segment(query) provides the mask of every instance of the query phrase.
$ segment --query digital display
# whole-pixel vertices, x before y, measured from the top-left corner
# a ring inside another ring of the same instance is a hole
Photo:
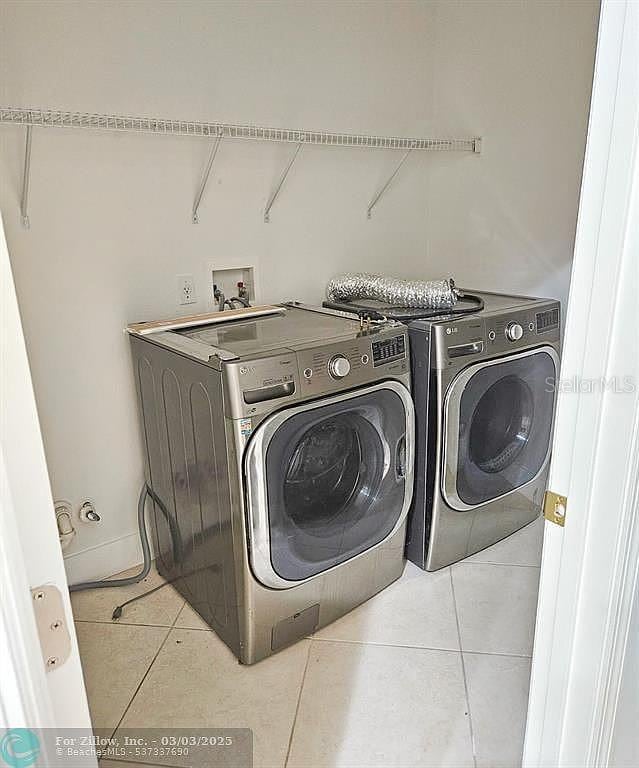
[[[403,334],[392,338],[372,342],[373,363],[374,367],[388,363],[398,359],[402,359],[406,356],[405,343],[405,338]]]
[[[537,333],[540,333],[557,328],[559,324],[559,308],[555,308],[555,309],[542,312],[536,314],[536,329]]]

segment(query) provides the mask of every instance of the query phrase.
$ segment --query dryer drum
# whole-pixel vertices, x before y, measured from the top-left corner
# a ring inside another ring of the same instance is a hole
[[[525,448],[531,432],[534,414],[534,399],[528,383],[510,374],[495,382],[484,394],[475,408],[470,425],[469,448],[471,459],[482,471],[491,474],[502,472],[515,461]]]
[[[432,281],[398,279],[370,273],[348,273],[330,280],[327,286],[327,299],[331,302],[340,302],[364,299],[373,299],[393,306],[402,307],[437,309],[452,309],[460,296],[452,278]]]

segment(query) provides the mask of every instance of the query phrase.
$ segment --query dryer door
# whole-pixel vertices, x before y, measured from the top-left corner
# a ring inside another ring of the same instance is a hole
[[[555,400],[555,382],[559,359],[552,347],[543,347],[507,357],[475,364],[462,371],[451,383],[444,402],[444,439],[442,489],[445,500],[454,509],[467,510],[500,497],[535,479],[545,468],[549,459]]]
[[[409,391],[398,382],[385,382],[374,386],[286,409],[268,418],[254,432],[246,452],[245,471],[250,561],[254,574],[265,585],[277,588],[289,587],[339,565],[387,539],[400,527],[407,513],[412,494],[414,427],[413,407]]]

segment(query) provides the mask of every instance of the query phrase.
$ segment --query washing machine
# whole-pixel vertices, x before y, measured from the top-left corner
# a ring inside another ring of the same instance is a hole
[[[289,302],[267,315],[169,330],[156,326],[130,332],[145,455],[146,482],[153,491],[152,529],[158,567],[244,664],[252,664],[340,617],[397,579],[403,571],[407,515],[412,497],[414,458],[414,411],[411,396],[407,328],[395,322],[366,324],[341,313]]]
[[[545,490],[550,455],[560,349],[560,306],[558,301],[471,291],[483,301],[482,311],[411,321],[409,327],[414,399],[416,411],[416,447],[415,492],[410,514],[407,557],[425,570],[436,570],[484,549],[530,523],[540,514]]]

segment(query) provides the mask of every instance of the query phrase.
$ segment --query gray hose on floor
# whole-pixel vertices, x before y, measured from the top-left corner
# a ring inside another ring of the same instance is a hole
[[[149,495],[149,490],[145,482],[140,492],[138,503],[138,525],[143,554],[143,564],[142,569],[139,574],[129,577],[119,579],[107,580],[109,579],[84,582],[69,586],[69,591],[73,592],[91,589],[128,586],[139,582],[147,576],[151,567],[151,555],[145,520],[145,504],[146,500]]]

